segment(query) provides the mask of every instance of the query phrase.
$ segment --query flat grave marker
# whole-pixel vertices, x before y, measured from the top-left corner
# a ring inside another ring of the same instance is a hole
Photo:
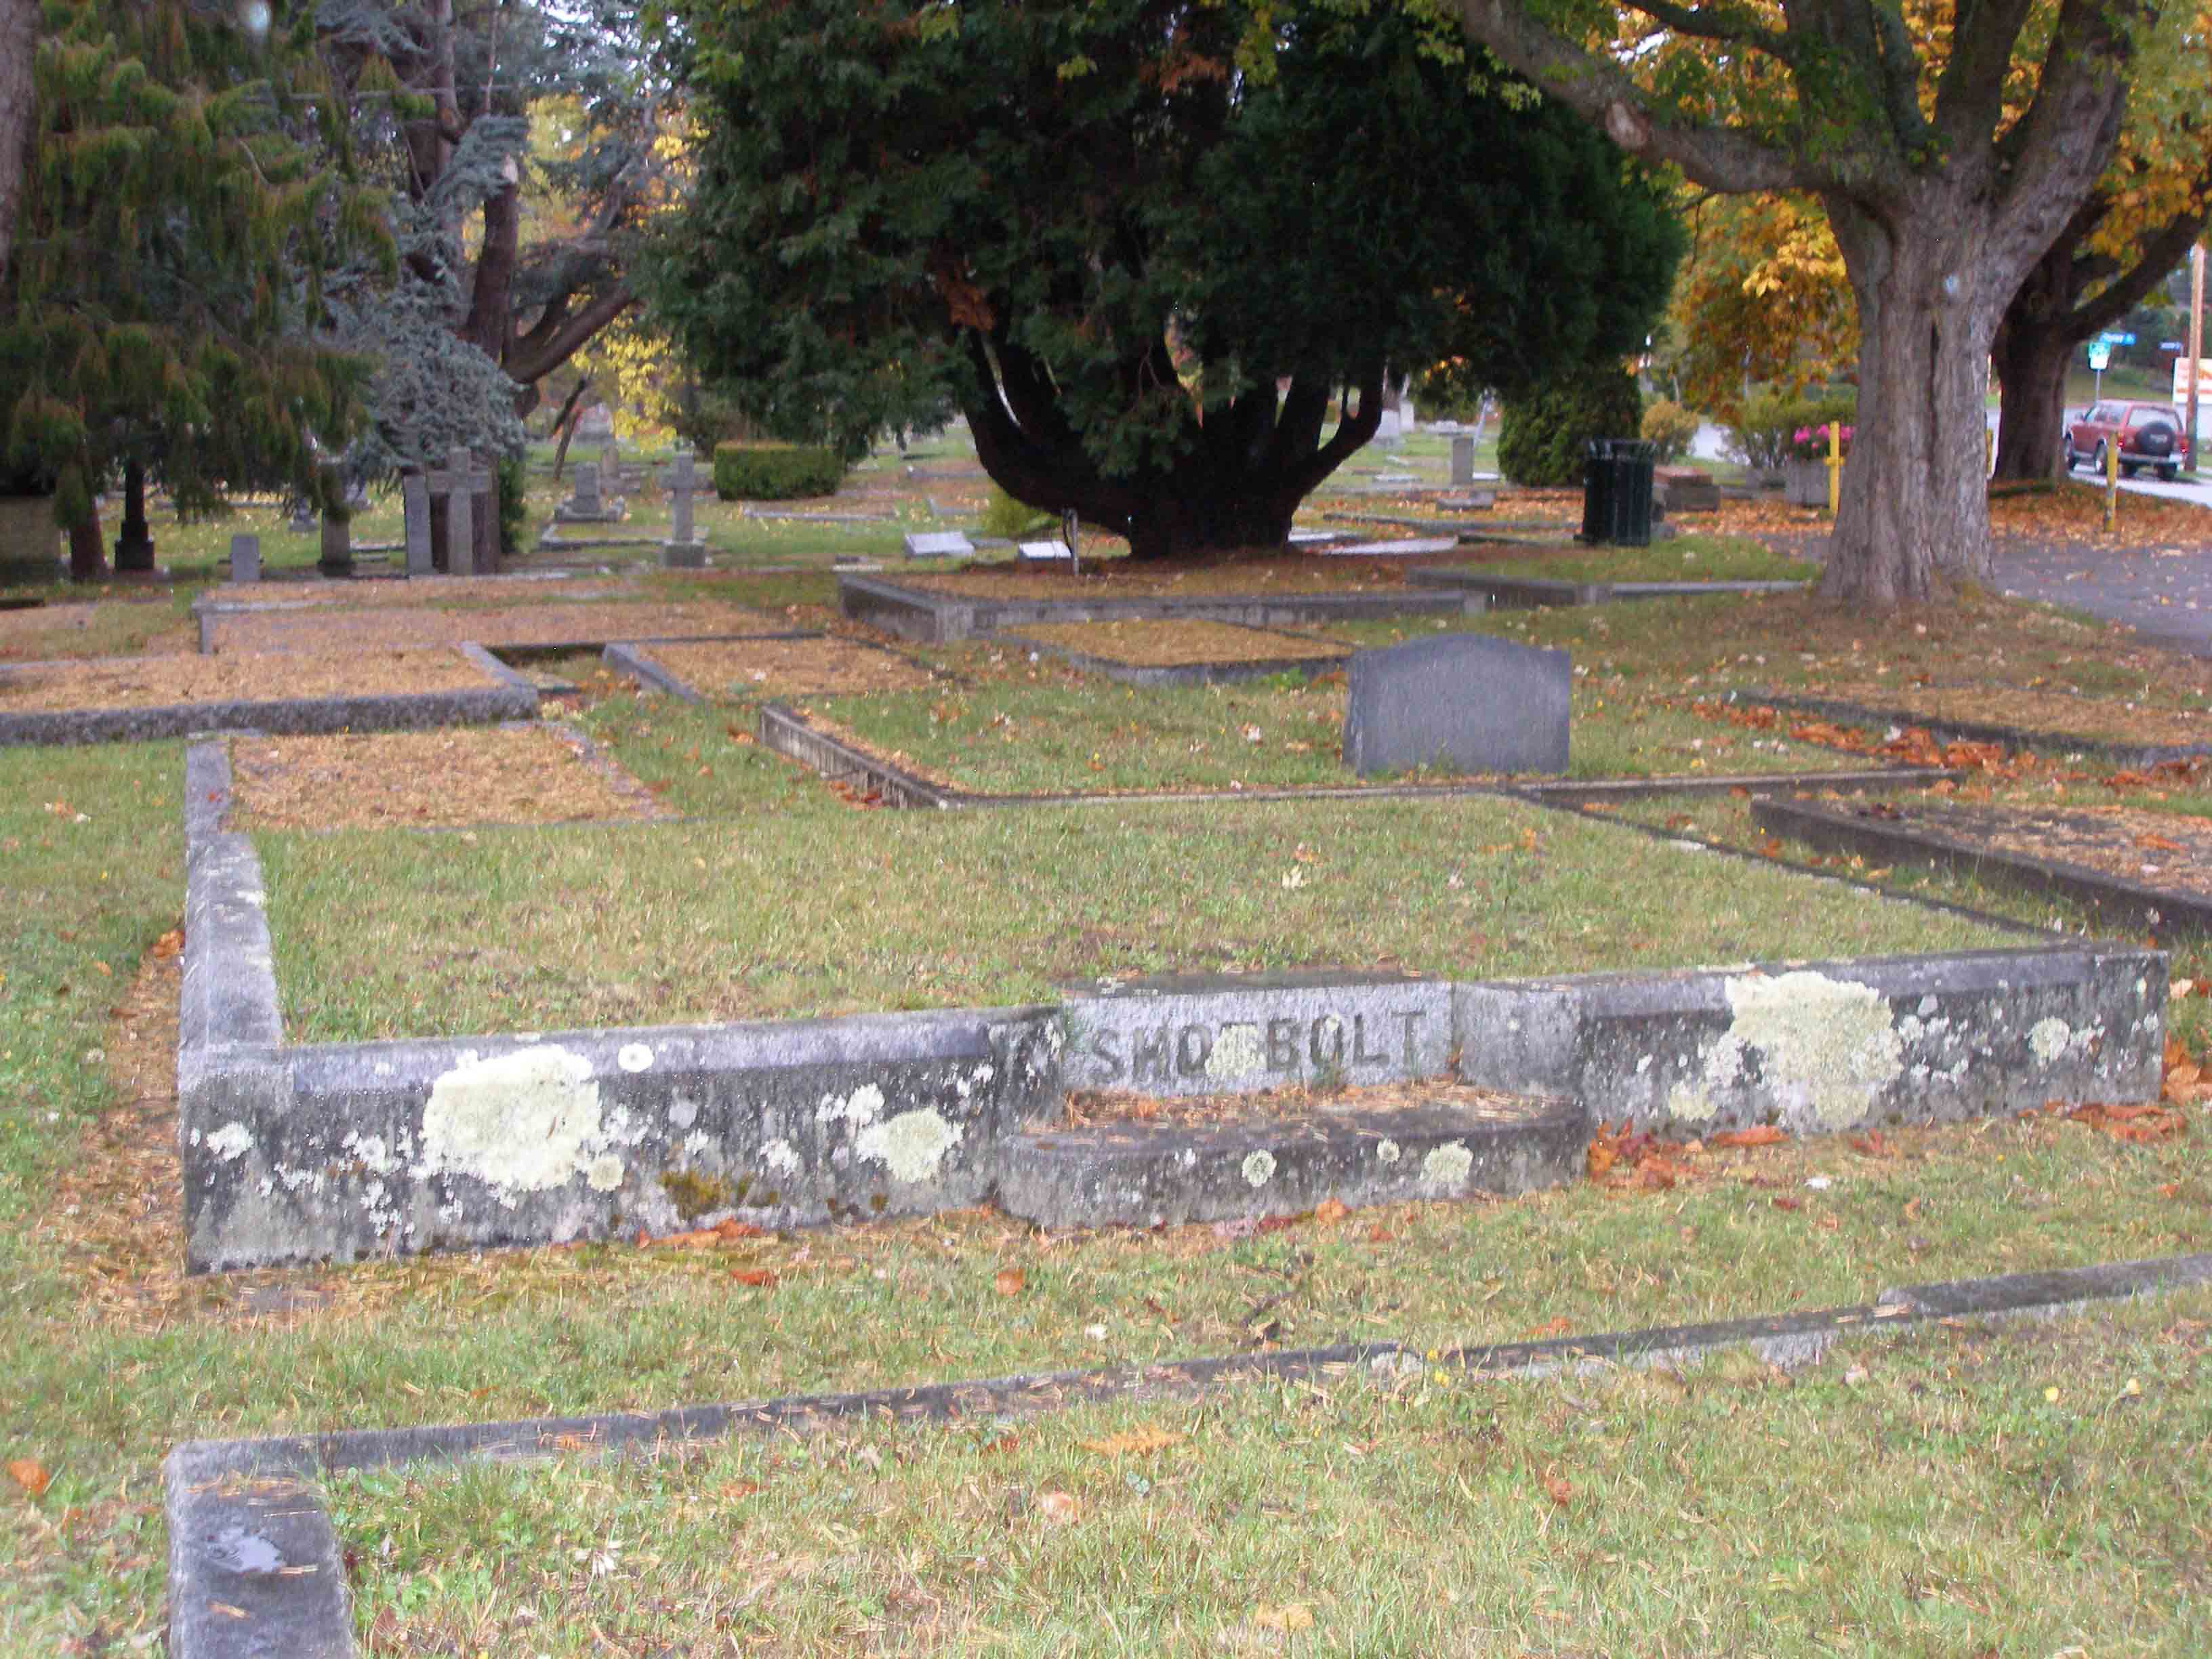
[[[910,532],[903,538],[905,555],[910,558],[933,558],[972,556],[975,550],[974,544],[964,532],[956,531],[939,532]]]
[[[1350,666],[1343,753],[1346,764],[1362,777],[1433,764],[1463,772],[1564,772],[1568,765],[1571,663],[1567,652],[1528,647],[1475,635],[1451,634],[1354,653]]]

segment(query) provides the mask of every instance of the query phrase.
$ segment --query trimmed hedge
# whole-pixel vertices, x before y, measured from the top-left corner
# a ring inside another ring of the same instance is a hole
[[[715,446],[712,481],[721,500],[780,500],[835,494],[847,470],[845,462],[830,447],[775,442],[726,442]]]
[[[1553,383],[1504,406],[1498,458],[1504,477],[1517,483],[1536,487],[1578,486],[1583,483],[1586,441],[1597,438],[1635,438],[1641,430],[1642,401],[1634,376],[1624,369],[1607,368],[1589,371],[1577,379]]]

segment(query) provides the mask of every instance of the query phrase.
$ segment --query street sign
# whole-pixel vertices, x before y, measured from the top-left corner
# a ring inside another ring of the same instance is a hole
[[[2127,331],[2106,331],[2099,336],[2100,342],[2111,345],[2133,345],[2136,342],[2136,334]]]
[[[2087,349],[2087,364],[2094,371],[2100,373],[2109,367],[2112,352],[2111,345],[2101,340],[2089,343]]]

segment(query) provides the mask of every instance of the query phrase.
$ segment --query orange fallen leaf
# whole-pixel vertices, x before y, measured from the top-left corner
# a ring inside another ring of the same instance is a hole
[[[179,955],[185,942],[184,929],[180,927],[169,929],[156,939],[151,949],[151,953],[156,960],[169,960]]]
[[[2163,836],[2149,832],[2136,835],[2133,844],[2141,848],[2184,854],[2188,850],[2184,845]]]
[[[997,1293],[1004,1297],[1012,1297],[1020,1294],[1025,1287],[1025,1272],[1021,1268],[1010,1267],[999,1270],[994,1277],[994,1284]]]
[[[35,1498],[43,1495],[51,1482],[50,1473],[39,1462],[27,1459],[9,1461],[6,1466],[8,1474],[31,1497]]]
[[[762,1489],[758,1483],[748,1480],[738,1480],[726,1483],[719,1489],[718,1495],[727,1499],[740,1499],[758,1493]]]
[[[754,1287],[771,1287],[777,1283],[778,1276],[775,1271],[763,1268],[739,1268],[732,1270],[731,1277],[740,1285]]]
[[[1348,1206],[1339,1200],[1329,1197],[1316,1206],[1314,1214],[1316,1222],[1327,1225],[1332,1225],[1342,1221],[1348,1213]]]
[[[700,1249],[767,1237],[765,1229],[730,1218],[712,1227],[680,1231],[656,1237],[649,1236],[641,1230],[637,1241],[641,1247],[672,1249]]]
[[[1554,1504],[1564,1507],[1570,1504],[1573,1492],[1571,1483],[1562,1477],[1547,1471],[1541,1478],[1541,1483],[1546,1494]]]
[[[1709,1138],[1706,1144],[1715,1148],[1741,1148],[1779,1144],[1786,1139],[1783,1131],[1775,1125],[1757,1125],[1746,1129],[1724,1132]]]
[[[1802,1201],[1794,1197],[1784,1196],[1775,1196],[1771,1200],[1771,1204],[1775,1208],[1789,1212],[1794,1212],[1802,1209]]]
[[[2184,1131],[2187,1121],[2180,1111],[2150,1103],[2123,1104],[2090,1103],[2067,1114],[2070,1120],[2128,1142],[2144,1143],[2169,1138]]]
[[[1037,1502],[1038,1511],[1045,1520],[1057,1525],[1071,1524],[1080,1519],[1081,1509],[1079,1502],[1074,1496],[1065,1492],[1051,1491],[1042,1494]]]
[[[1572,1328],[1571,1323],[1566,1316],[1561,1316],[1531,1329],[1528,1334],[1534,1338],[1555,1337],[1569,1334]]]
[[[1615,1143],[1601,1139],[1592,1140],[1587,1150],[1587,1163],[1589,1173],[1593,1178],[1601,1178],[1611,1170],[1618,1158],[1618,1148]]]
[[[1879,1132],[1869,1132],[1864,1134],[1850,1136],[1846,1143],[1852,1150],[1868,1157],[1881,1157],[1888,1155],[1889,1147]]]

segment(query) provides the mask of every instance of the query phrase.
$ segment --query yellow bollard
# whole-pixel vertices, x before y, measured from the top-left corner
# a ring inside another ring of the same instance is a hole
[[[1828,512],[1832,519],[1838,512],[1839,501],[1839,475],[1842,464],[1839,422],[1832,420],[1828,423],[1829,453],[1826,459]]]
[[[2118,446],[2116,434],[2114,439],[2106,444],[2106,467],[2107,491],[2102,526],[2106,532],[2116,531],[2118,473]]]

